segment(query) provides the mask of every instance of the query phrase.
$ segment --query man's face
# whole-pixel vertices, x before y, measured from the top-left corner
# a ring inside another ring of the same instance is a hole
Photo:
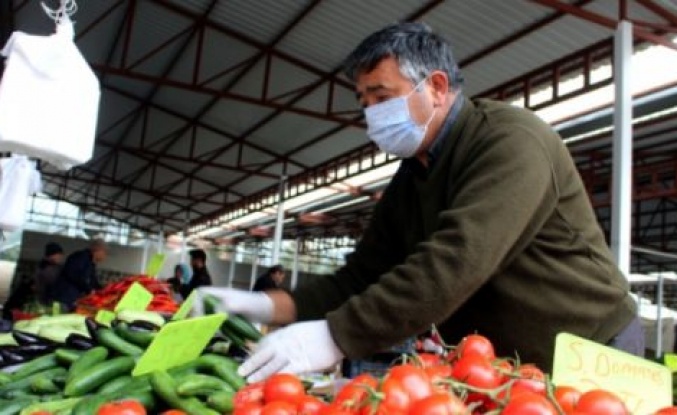
[[[107,257],[107,253],[106,249],[102,248],[97,248],[93,250],[92,251],[92,256],[93,260],[95,263],[99,263],[103,262],[106,258]]]
[[[52,264],[62,264],[64,260],[65,257],[63,253],[57,253],[49,256],[48,259]]]
[[[200,269],[204,267],[204,263],[201,259],[197,258],[192,258],[191,261],[191,267],[195,269]]]
[[[284,281],[285,275],[284,271],[279,271],[272,273],[272,275],[271,276],[274,282],[279,285],[280,284]]]

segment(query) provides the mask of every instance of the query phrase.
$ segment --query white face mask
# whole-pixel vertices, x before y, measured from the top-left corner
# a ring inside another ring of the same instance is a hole
[[[414,156],[421,145],[425,136],[428,126],[434,115],[436,108],[424,125],[418,125],[412,118],[409,110],[408,99],[425,82],[425,78],[406,95],[390,99],[384,102],[367,107],[364,111],[368,128],[367,133],[370,139],[375,142],[382,151],[399,157],[406,158]]]

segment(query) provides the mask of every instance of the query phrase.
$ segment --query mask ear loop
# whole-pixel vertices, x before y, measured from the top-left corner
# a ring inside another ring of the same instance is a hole
[[[65,20],[72,16],[77,12],[78,8],[77,4],[75,0],[60,0],[60,5],[57,9],[53,9],[48,6],[43,2],[40,3],[43,10],[47,15],[50,19],[54,21],[57,28]]]

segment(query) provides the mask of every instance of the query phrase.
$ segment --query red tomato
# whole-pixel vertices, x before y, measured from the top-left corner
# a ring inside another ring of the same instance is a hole
[[[366,373],[358,376],[353,379],[342,388],[335,397],[334,402],[337,406],[344,407],[351,407],[356,408],[360,407],[365,398],[367,397],[369,389],[374,390],[378,384],[378,380],[371,375]]]
[[[501,412],[501,415],[557,415],[558,413],[555,407],[546,397],[536,393],[525,391],[511,398]]]
[[[430,396],[433,391],[432,384],[426,372],[421,368],[407,364],[393,366],[388,372],[385,379],[393,379],[399,382],[410,397],[414,401]]]
[[[476,334],[472,334],[462,339],[457,348],[456,352],[457,356],[461,358],[472,355],[478,355],[492,361],[496,358],[493,345],[489,339],[481,335]]]
[[[432,367],[440,365],[442,361],[441,356],[433,353],[421,353],[414,355],[414,361],[419,365],[424,368]]]
[[[436,393],[428,397],[415,402],[410,409],[409,414],[422,415],[451,415],[464,414],[468,413],[468,409],[461,399],[452,393]]]
[[[595,389],[582,394],[575,408],[576,411],[586,413],[590,415],[620,415],[629,414],[629,413],[622,400],[612,393],[608,391],[599,389]]]
[[[140,402],[133,400],[125,400],[123,401],[113,402],[105,404],[98,409],[97,415],[146,415],[146,411],[144,407]]]
[[[429,377],[435,389],[444,390],[448,390],[450,386],[445,384],[444,381],[452,377],[452,366],[448,364],[441,364],[441,365],[430,367],[424,368],[426,373]]]
[[[261,411],[260,415],[297,415],[297,410],[296,405],[289,402],[283,401],[273,401],[266,403]]]
[[[316,397],[308,395],[305,395],[298,401],[297,408],[298,415],[314,415],[319,414],[322,409],[329,405]]]
[[[245,403],[241,403],[240,406],[236,407],[235,408],[232,415],[262,415],[263,404],[256,402],[247,402]]]
[[[659,409],[658,411],[653,414],[655,415],[677,415],[677,407],[675,406],[670,406],[672,407],[667,407]]]
[[[320,410],[319,415],[355,415],[359,412],[357,410],[353,410],[340,405],[335,404],[328,405]]]
[[[409,409],[413,401],[411,397],[399,379],[389,376],[384,380],[379,389],[384,398],[380,401],[376,401],[370,405],[365,405],[360,415],[368,415],[398,413],[406,413]]]
[[[35,411],[37,412],[33,412],[29,415],[53,415],[52,412],[44,411]]]
[[[283,401],[296,405],[301,398],[301,397],[305,395],[305,389],[303,384],[297,376],[286,373],[278,373],[269,377],[264,383],[263,392],[264,396],[264,400],[267,404],[268,402]]]
[[[234,398],[234,409],[249,403],[256,403],[262,405],[264,401],[264,391],[263,393],[264,383],[262,382],[255,383],[249,384],[239,390],[236,394]]]
[[[185,412],[180,410],[174,409],[170,409],[172,410],[165,411],[160,414],[162,415],[189,415]]]
[[[523,391],[530,391],[538,394],[545,395],[546,393],[546,381],[544,373],[539,368],[532,364],[524,364],[515,369],[518,377],[511,388],[511,394],[521,393]]]
[[[499,386],[502,381],[502,377],[496,368],[492,365],[491,361],[482,356],[472,354],[463,357],[454,364],[452,374],[453,378],[466,383],[471,386],[486,389],[493,389]]]
[[[505,383],[512,378],[513,373],[514,369],[513,364],[509,360],[505,359],[498,359],[493,361],[493,365],[501,376],[501,384]]]
[[[572,387],[566,386],[557,386],[554,391],[554,397],[556,401],[562,410],[566,413],[573,412],[582,394],[580,391]]]

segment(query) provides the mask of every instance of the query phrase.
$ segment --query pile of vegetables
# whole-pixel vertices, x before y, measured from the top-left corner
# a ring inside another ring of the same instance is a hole
[[[103,289],[94,291],[88,295],[78,300],[76,304],[77,307],[76,312],[87,315],[93,315],[99,310],[113,310],[122,297],[133,283],[139,283],[146,289],[153,294],[153,298],[147,310],[165,313],[174,313],[178,310],[178,306],[171,296],[171,291],[168,284],[151,277],[141,275],[127,277],[121,280],[106,285]]]

